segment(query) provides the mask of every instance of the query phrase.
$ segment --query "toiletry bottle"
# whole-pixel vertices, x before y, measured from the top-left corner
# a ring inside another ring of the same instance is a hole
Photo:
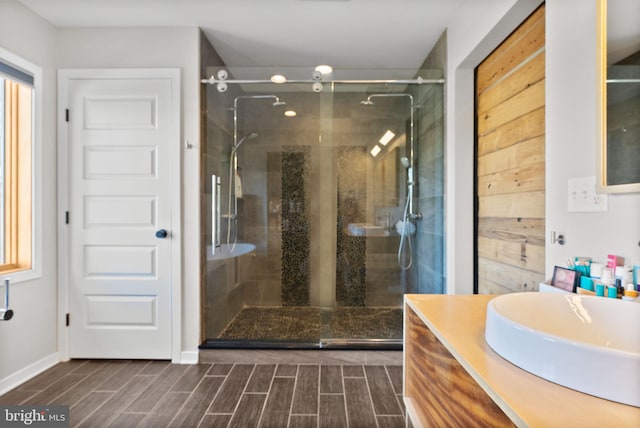
[[[617,296],[618,299],[621,299],[624,294],[624,287],[622,286],[622,282],[621,278],[616,278],[616,282]]]
[[[628,283],[626,289],[625,288],[623,299],[625,300],[629,300],[631,301],[637,299],[639,294],[635,287],[633,283]]]
[[[602,271],[604,267],[603,264],[599,263],[592,263],[590,269],[590,276],[595,279],[600,279],[602,274]]]
[[[608,268],[604,267],[602,271],[601,277],[599,282],[603,285],[603,296],[611,298],[617,296],[617,291],[615,287],[615,282],[612,268]]]
[[[605,295],[605,289],[606,287],[601,281],[597,280],[595,282],[594,280],[596,296],[604,297]]]
[[[614,275],[613,270],[609,268],[603,268],[602,270],[600,279],[602,283],[606,286],[610,286],[615,284]]]

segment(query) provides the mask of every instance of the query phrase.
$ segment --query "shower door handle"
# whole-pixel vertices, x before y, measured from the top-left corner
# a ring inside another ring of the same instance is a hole
[[[163,229],[159,229],[161,230],[156,231],[155,236],[159,239],[163,239],[167,237],[168,235],[168,234],[167,230]]]
[[[221,182],[221,178],[214,174],[212,177],[212,199],[211,214],[212,232],[211,236],[212,240],[211,242],[212,254],[216,254],[216,248],[220,246],[221,222],[220,194]]]

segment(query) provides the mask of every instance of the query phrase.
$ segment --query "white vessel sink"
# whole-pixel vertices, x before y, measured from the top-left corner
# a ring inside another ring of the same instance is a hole
[[[602,398],[640,408],[640,304],[614,299],[573,294],[513,293],[494,298],[488,303],[485,332],[485,339],[494,351],[515,365],[533,374],[560,385]]]

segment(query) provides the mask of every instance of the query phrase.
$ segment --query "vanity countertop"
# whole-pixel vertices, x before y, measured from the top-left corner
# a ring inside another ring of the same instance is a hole
[[[517,367],[494,352],[485,341],[484,335],[487,303],[496,296],[490,295],[405,295],[405,304],[411,308],[452,355],[513,422],[518,426],[545,427],[640,427],[640,408],[612,402],[569,389],[540,378]]]

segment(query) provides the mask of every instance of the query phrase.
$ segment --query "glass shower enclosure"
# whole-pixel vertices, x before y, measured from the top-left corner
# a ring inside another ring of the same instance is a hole
[[[203,347],[370,348],[398,349],[402,343],[402,301],[404,293],[440,293],[444,291],[443,186],[443,85],[438,72],[425,70],[407,76],[407,71],[386,71],[386,79],[355,79],[303,70],[287,70],[287,83],[272,83],[268,70],[212,69],[205,90],[202,166],[202,212],[203,224],[202,273]]]

